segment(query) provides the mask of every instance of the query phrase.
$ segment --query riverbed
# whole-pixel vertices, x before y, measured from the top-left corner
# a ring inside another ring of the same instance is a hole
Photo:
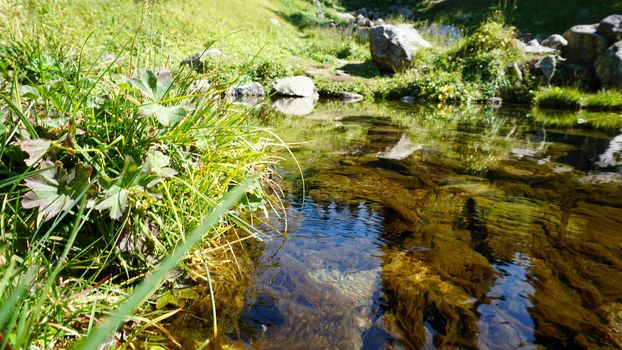
[[[424,349],[445,348],[484,349],[590,348],[622,348],[622,129],[622,115],[549,114],[520,108],[456,107],[430,107],[401,104],[348,104],[329,102],[316,106],[313,113],[305,116],[280,116],[269,123],[291,146],[297,164],[288,155],[276,173],[285,191],[285,214],[265,226],[259,266],[234,338],[260,349]]]

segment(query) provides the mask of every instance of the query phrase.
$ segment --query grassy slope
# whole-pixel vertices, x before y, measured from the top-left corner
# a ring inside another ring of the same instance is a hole
[[[179,60],[193,53],[202,51],[212,41],[217,41],[214,46],[220,48],[229,56],[242,59],[250,58],[260,51],[273,57],[286,57],[304,48],[304,42],[298,29],[286,20],[287,11],[309,10],[311,5],[302,0],[286,1],[289,5],[285,7],[277,0],[213,0],[195,1],[173,0],[146,4],[140,1],[110,0],[52,1],[38,0],[31,1],[32,5],[25,5],[22,0],[6,5],[5,18],[9,20],[0,26],[15,27],[15,21],[32,22],[33,17],[39,15],[50,31],[59,33],[78,46],[91,34],[87,46],[93,52],[116,52],[131,41],[139,26],[141,30],[137,38],[138,46],[157,48],[162,59],[169,56],[174,60]],[[272,24],[269,18],[277,18],[281,23],[281,27]],[[141,17],[144,12],[144,21],[141,26]]]
[[[490,15],[494,10],[500,10],[505,14],[507,21],[523,32],[542,34],[561,33],[576,24],[596,23],[608,15],[615,13],[622,13],[622,0],[616,0],[521,0],[416,0],[402,2],[418,12],[417,19],[448,23],[463,23],[467,25],[471,25]],[[341,0],[342,5],[349,10],[363,7],[385,9],[394,4],[394,1],[386,0]]]

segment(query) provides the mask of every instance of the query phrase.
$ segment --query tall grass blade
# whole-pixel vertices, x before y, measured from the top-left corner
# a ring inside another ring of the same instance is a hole
[[[85,350],[96,349],[111,334],[115,331],[118,327],[133,311],[137,307],[160,285],[169,271],[175,268],[180,261],[186,256],[190,249],[202,240],[204,236],[220,219],[242,196],[255,180],[251,178],[246,180],[228,193],[227,195],[213,210],[204,222],[190,233],[186,240],[173,250],[169,256],[163,260],[153,273],[146,278],[133,292],[125,302],[119,306],[118,310],[109,317],[104,323],[97,327],[82,341],[76,345],[75,350]]]

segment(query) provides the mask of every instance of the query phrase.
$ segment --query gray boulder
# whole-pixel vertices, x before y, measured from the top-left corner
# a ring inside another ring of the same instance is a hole
[[[265,96],[265,93],[263,87],[260,83],[256,82],[246,84],[229,88],[226,93],[227,96],[236,98],[239,97],[261,97]]]
[[[418,51],[423,48],[430,48],[431,46],[428,42],[421,37],[417,30],[409,25],[402,24],[400,25],[382,25],[371,28],[369,35],[369,39],[372,59],[381,70],[394,72],[402,70],[408,67],[412,64],[414,58]]]
[[[229,88],[226,92],[226,96],[228,100],[234,103],[249,105],[255,105],[261,102],[265,94],[263,87],[260,83],[253,82],[247,84],[233,87]]]
[[[602,35],[612,42],[616,42],[622,40],[622,15],[615,14],[607,17],[600,22],[597,29],[598,33]]]
[[[556,56],[552,55],[544,57],[537,61],[534,67],[539,70],[546,80],[547,84],[551,84],[550,83],[555,73],[556,69],[557,61]]]
[[[515,40],[518,47],[524,52],[528,54],[539,55],[547,55],[559,52],[558,51],[549,47],[543,46],[539,43],[537,39],[534,39],[525,44],[519,40]]]
[[[563,37],[569,42],[564,51],[565,57],[569,63],[577,64],[587,68],[589,67],[593,67],[595,60],[608,48],[608,42],[606,38],[597,32],[599,24],[595,24],[591,25],[578,25],[571,28],[566,32],[564,33]]]
[[[609,88],[622,89],[622,41],[619,41],[606,50],[606,52],[597,59],[595,67],[597,77],[603,88]]]
[[[568,41],[562,36],[558,34],[553,34],[546,39],[542,41],[541,45],[547,47],[557,50],[561,50],[568,45]]]
[[[295,76],[279,79],[273,83],[272,87],[275,91],[277,95],[291,97],[300,97],[317,98],[318,94],[315,86],[312,79],[308,77],[304,76]]]

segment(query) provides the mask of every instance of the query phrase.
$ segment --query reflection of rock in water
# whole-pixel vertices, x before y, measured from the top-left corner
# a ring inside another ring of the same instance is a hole
[[[622,135],[619,135],[610,142],[608,149],[604,153],[599,156],[599,161],[595,164],[601,167],[605,168],[607,167],[618,166],[622,165]]]
[[[317,98],[299,97],[284,97],[276,100],[272,105],[273,108],[281,113],[288,115],[297,116],[304,116],[312,113],[316,102],[317,102]]]
[[[420,145],[413,145],[410,141],[407,134],[403,134],[399,141],[395,145],[388,149],[383,152],[378,153],[379,158],[395,160],[402,160],[408,157],[416,151],[421,149],[423,147]]]

